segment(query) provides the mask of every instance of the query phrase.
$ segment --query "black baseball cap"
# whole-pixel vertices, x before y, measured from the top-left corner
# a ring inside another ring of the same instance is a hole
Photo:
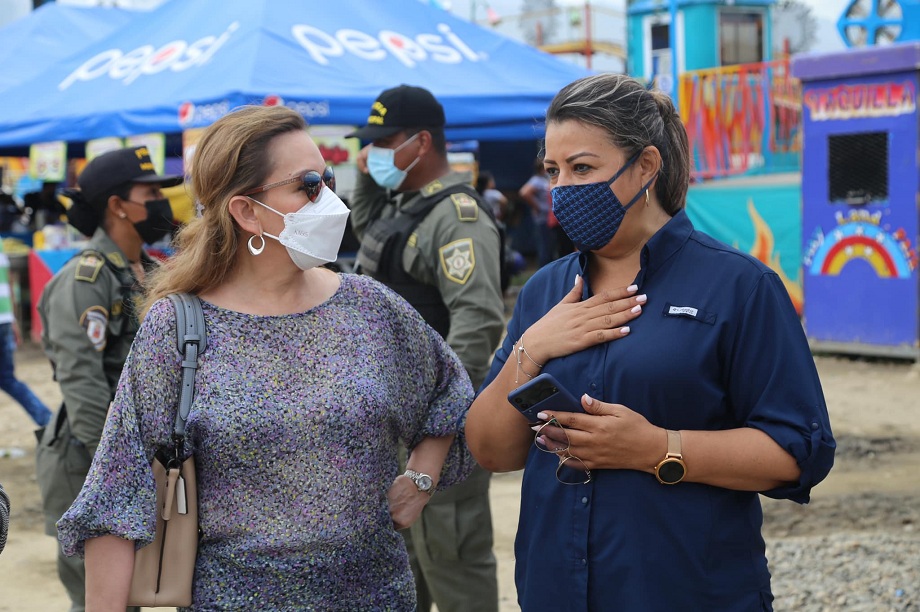
[[[421,129],[440,128],[445,127],[445,117],[443,108],[431,92],[423,88],[403,84],[383,91],[373,104],[365,127],[360,128],[345,137],[354,137],[370,141],[389,136],[403,130],[415,128]]]
[[[170,187],[183,183],[183,177],[178,175],[157,175],[147,147],[141,146],[110,151],[94,158],[89,162],[80,175],[77,182],[86,200],[93,203],[117,187],[127,183],[157,183],[164,187]]]

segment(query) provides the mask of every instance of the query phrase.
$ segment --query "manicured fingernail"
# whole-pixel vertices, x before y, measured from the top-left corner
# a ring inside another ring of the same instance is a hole
[[[620,333],[623,335],[625,335],[629,333],[630,331],[630,327],[626,326],[624,326],[620,328]]]
[[[646,302],[647,300],[647,294],[642,294],[635,297],[636,301],[641,304]]]
[[[575,283],[574,281],[573,287],[577,284],[580,277],[579,273],[578,275],[577,273],[575,277]]]
[[[634,284],[627,287],[627,291],[631,293],[635,292],[638,290],[638,286]]]
[[[641,312],[642,308],[640,305],[635,305],[631,310],[632,313],[637,313]]]
[[[535,425],[530,428],[534,431],[539,431],[542,427],[542,425]]]
[[[537,418],[540,420],[544,421],[548,420],[549,416],[547,413],[541,412],[537,414]]]
[[[584,393],[583,398],[585,402],[588,406],[592,406],[595,400],[588,395],[589,394],[585,394]]]

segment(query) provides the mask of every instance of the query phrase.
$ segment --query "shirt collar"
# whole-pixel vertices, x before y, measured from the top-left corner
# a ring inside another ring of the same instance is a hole
[[[651,276],[673,255],[680,250],[687,241],[694,230],[693,226],[684,209],[681,209],[661,228],[654,234],[642,248],[640,259],[641,276]],[[589,253],[580,253],[579,258],[579,265],[583,279],[587,277],[587,272],[589,257]],[[586,282],[585,289],[585,297],[587,297],[588,286]]]
[[[98,227],[88,243],[88,248],[103,253],[108,261],[116,267],[120,269],[127,269],[129,265],[128,259],[117,245],[105,231],[102,227]],[[141,259],[145,264],[149,264],[152,260],[148,255],[144,249],[141,249]]]
[[[400,207],[415,199],[420,193],[424,198],[433,195],[457,184],[463,183],[472,186],[472,173],[464,171],[453,171],[430,182],[417,191],[399,193],[398,200]]]
[[[646,275],[652,275],[669,259],[682,248],[689,238],[694,229],[692,224],[684,209],[681,209],[657,232],[652,236],[643,248],[640,258],[640,264]]]

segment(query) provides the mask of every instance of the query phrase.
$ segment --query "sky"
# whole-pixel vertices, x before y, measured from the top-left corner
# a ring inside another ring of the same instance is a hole
[[[837,29],[836,24],[847,7],[851,4],[851,0],[804,0],[805,4],[811,7],[812,13],[818,21],[818,26],[816,35],[817,40],[814,51],[831,51],[844,50],[846,46]]]
[[[836,23],[845,9],[854,0],[800,0],[812,9],[812,14],[817,20],[816,42],[812,50],[817,52],[842,50],[846,48],[836,28]],[[471,14],[471,5],[476,4],[476,18],[481,22],[486,18],[485,6],[489,5],[502,16],[515,15],[522,13],[523,0],[434,0],[448,7],[451,11],[461,17],[469,19]],[[626,0],[591,0],[591,6],[608,7],[624,10]],[[555,0],[556,6],[584,6],[584,0]],[[663,4],[667,5],[667,0],[662,0]]]
[[[812,13],[818,20],[817,41],[812,51],[832,51],[843,50],[845,46],[836,30],[836,23],[843,11],[853,0],[801,0],[812,8]],[[469,20],[471,4],[475,3],[479,20],[485,19],[485,6],[488,4],[501,15],[505,16],[519,14],[524,0],[489,0],[488,3],[483,0],[435,0],[449,6],[452,12]],[[0,26],[28,13],[32,4],[32,0],[0,0]],[[72,4],[115,4],[126,6],[133,4],[147,8],[159,0],[58,0]],[[593,6],[604,6],[622,9],[626,0],[591,0]],[[556,0],[557,6],[575,5],[579,6],[584,4],[584,0]]]

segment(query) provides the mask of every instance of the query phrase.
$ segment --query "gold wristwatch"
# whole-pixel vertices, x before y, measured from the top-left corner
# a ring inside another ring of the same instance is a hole
[[[681,440],[680,431],[666,430],[668,438],[668,446],[666,456],[655,468],[655,473],[656,477],[660,483],[671,485],[681,482],[686,474],[686,466],[682,458]]]

